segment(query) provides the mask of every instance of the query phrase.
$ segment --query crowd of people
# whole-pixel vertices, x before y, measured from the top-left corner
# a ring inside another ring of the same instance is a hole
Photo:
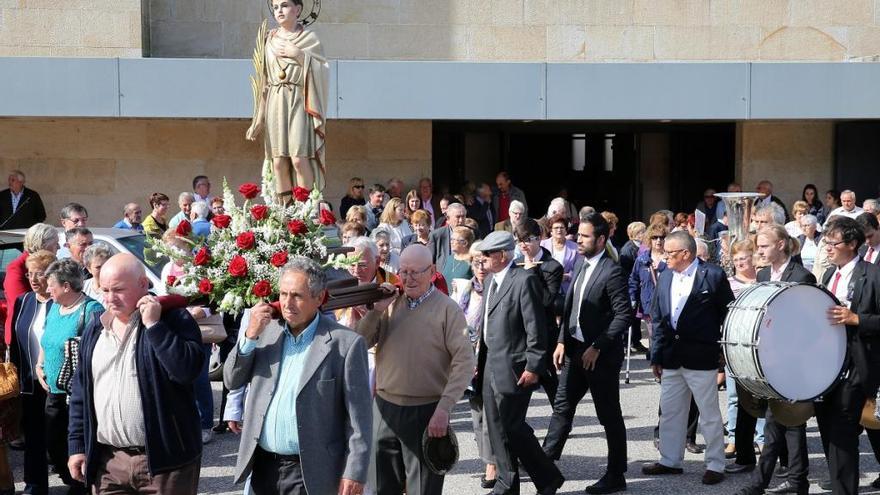
[[[216,424],[208,368],[211,344],[203,341],[200,325],[213,314],[210,307],[164,307],[151,291],[141,261],[94,242],[84,205],[69,203],[59,213],[64,242],[47,219],[39,194],[25,187],[24,173],[12,171],[7,191],[0,191],[0,226],[26,229],[23,254],[9,265],[3,285],[7,302],[4,341],[19,372],[25,494],[47,494],[50,463],[72,493],[196,493],[203,445],[227,430],[241,435],[235,478],[248,493],[439,494],[451,463],[450,412],[466,397],[482,464],[481,487],[498,494],[520,493],[520,470],[527,473],[540,494],[554,494],[566,481],[554,462],[563,456],[578,405],[589,391],[607,443],[607,471],[585,493],[613,493],[626,490],[627,429],[620,403],[620,372],[629,352],[645,353],[661,390],[655,441],[659,460],[641,467],[646,476],[682,474],[684,450],[706,454],[702,483],[716,485],[728,475],[752,472],[740,495],[809,492],[805,425],[784,426],[768,411],[759,419],[739,400],[742,391],[725,365],[719,341],[730,301],[753,283],[775,281],[822,284],[843,304],[829,309],[828,320],[846,326],[851,370],[815,407],[833,494],[858,492],[858,442],[861,408],[880,386],[880,268],[880,206],[872,198],[858,206],[853,191],[819,193],[811,184],[788,210],[766,180],[755,185],[762,195],[751,212],[749,237],[730,242],[728,210],[709,188],[690,214],[662,210],[626,226],[627,241],[614,245],[619,216],[555,197],[544,211],[530,210],[525,193],[502,171],[493,184],[467,184],[459,194],[440,196],[428,177],[408,192],[400,179],[369,186],[353,177],[339,207],[341,240],[359,259],[350,271],[360,284],[378,284],[387,296],[378,303],[322,312],[328,277],[315,261],[294,256],[280,271],[278,304],[260,303],[243,315],[222,315],[228,338],[219,344],[225,364],[220,423]],[[151,211],[146,217],[137,202],[126,204],[116,228],[137,230],[187,251],[174,227],[185,219],[203,236],[211,231],[210,217],[223,213],[223,198],[212,196],[210,178],[198,175],[178,198],[178,212],[171,217],[169,195],[157,192],[148,198]],[[553,408],[546,437],[539,441],[526,419],[533,391],[544,389]],[[14,493],[5,447],[0,452],[0,495]],[[866,431],[880,463],[880,429]],[[163,280],[183,269],[171,262],[163,270]],[[78,366],[70,362],[72,341],[78,342]],[[727,391],[727,414],[718,407],[720,391]],[[785,481],[770,488],[774,474]],[[695,443],[698,429],[706,446]]]

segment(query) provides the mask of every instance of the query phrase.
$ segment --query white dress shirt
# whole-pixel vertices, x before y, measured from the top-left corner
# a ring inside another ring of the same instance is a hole
[[[836,288],[833,292],[836,297],[844,306],[849,307],[851,301],[849,299],[850,294],[849,289],[852,278],[853,271],[859,260],[858,255],[845,265],[837,268],[828,283],[828,289]],[[839,272],[840,278],[835,287],[834,281]]]
[[[573,337],[581,342],[585,342],[582,329],[580,323],[580,313],[585,292],[595,268],[606,251],[602,250],[598,254],[591,258],[585,260],[587,267],[583,272],[581,277],[576,281],[577,298],[573,302],[576,306],[577,317],[576,320],[578,322]]]
[[[788,258],[780,267],[778,271],[773,268],[772,263],[770,269],[770,281],[781,281],[782,276],[790,262],[790,258]]]
[[[878,255],[880,255],[880,245],[876,246],[872,246],[869,244],[867,244],[867,248],[864,259],[867,262],[873,264],[876,262]]]
[[[677,329],[678,320],[692,290],[698,264],[698,259],[694,259],[694,261],[682,272],[673,271],[670,293],[670,310],[672,327]]]

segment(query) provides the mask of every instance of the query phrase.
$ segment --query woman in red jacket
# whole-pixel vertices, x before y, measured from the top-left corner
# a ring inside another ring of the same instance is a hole
[[[38,223],[29,228],[26,233],[23,242],[24,252],[8,265],[3,285],[5,299],[11,307],[18,296],[31,290],[27,276],[27,270],[25,263],[29,254],[41,250],[46,250],[56,254],[59,249],[59,234],[57,228],[44,223]],[[13,312],[8,310],[5,320],[4,342],[7,346],[11,344],[13,338],[11,325]]]

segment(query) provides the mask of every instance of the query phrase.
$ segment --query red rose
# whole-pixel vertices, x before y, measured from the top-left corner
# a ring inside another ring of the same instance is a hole
[[[168,275],[166,279],[166,285],[170,287],[171,286],[172,286],[176,283],[177,279],[177,277],[173,275]]]
[[[297,220],[290,220],[287,226],[290,233],[294,235],[301,235],[307,233],[308,229],[305,223],[301,221]]]
[[[293,190],[293,195],[296,201],[302,202],[306,201],[309,197],[310,191],[305,188],[297,186]]]
[[[323,208],[320,212],[320,216],[319,220],[320,224],[327,226],[335,224],[336,219],[332,212]]]
[[[248,273],[248,267],[247,262],[242,256],[236,255],[231,259],[228,269],[228,273],[234,277],[245,277]]]
[[[275,267],[279,268],[285,265],[288,261],[288,253],[285,251],[280,251],[273,254],[269,262]]]
[[[267,297],[272,294],[272,289],[271,285],[268,281],[264,280],[260,280],[254,285],[252,289],[252,293],[258,297],[262,298]]]
[[[211,260],[210,252],[206,247],[202,247],[196,254],[192,263],[197,266],[203,266],[208,264]]]
[[[261,191],[260,187],[253,183],[243,183],[239,188],[239,192],[247,199],[252,199],[256,197]]]
[[[206,295],[210,295],[213,290],[213,284],[209,279],[205,278],[200,281],[198,286],[199,292]]]
[[[237,236],[236,241],[237,247],[242,250],[249,250],[254,248],[255,242],[255,237],[253,232],[248,231],[242,233]]]
[[[254,205],[251,209],[251,214],[255,220],[261,220],[265,219],[268,213],[268,207],[264,205]]]
[[[212,222],[214,226],[220,229],[226,228],[230,225],[231,221],[231,217],[229,215],[221,214],[220,215],[216,215],[212,218]]]
[[[189,221],[183,220],[176,226],[176,233],[181,236],[186,237],[192,232],[192,226]]]

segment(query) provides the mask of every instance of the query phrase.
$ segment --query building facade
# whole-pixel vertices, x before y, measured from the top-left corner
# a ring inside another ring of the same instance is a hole
[[[800,197],[802,185],[813,182],[820,189],[854,187],[861,197],[878,196],[880,119],[880,0],[322,0],[316,29],[331,63],[331,100],[327,133],[328,199],[337,204],[353,174],[372,184],[397,176],[413,187],[420,176],[433,176],[438,186],[455,190],[466,180],[491,182],[498,170],[510,170],[538,206],[565,188],[573,200],[619,211],[624,222],[662,207],[690,210],[707,187],[723,188],[732,180],[751,190],[760,179],[773,180],[776,194],[789,204]],[[70,0],[58,4],[41,0],[0,0],[0,162],[4,170],[22,169],[53,212],[72,199],[88,206],[95,225],[109,225],[118,218],[125,203],[161,191],[174,198],[197,173],[211,176],[217,189],[224,175],[233,184],[258,177],[261,147],[243,140],[250,116],[249,61],[257,28],[269,11],[264,1],[251,0]],[[307,14],[314,8],[313,0],[304,0]]]

